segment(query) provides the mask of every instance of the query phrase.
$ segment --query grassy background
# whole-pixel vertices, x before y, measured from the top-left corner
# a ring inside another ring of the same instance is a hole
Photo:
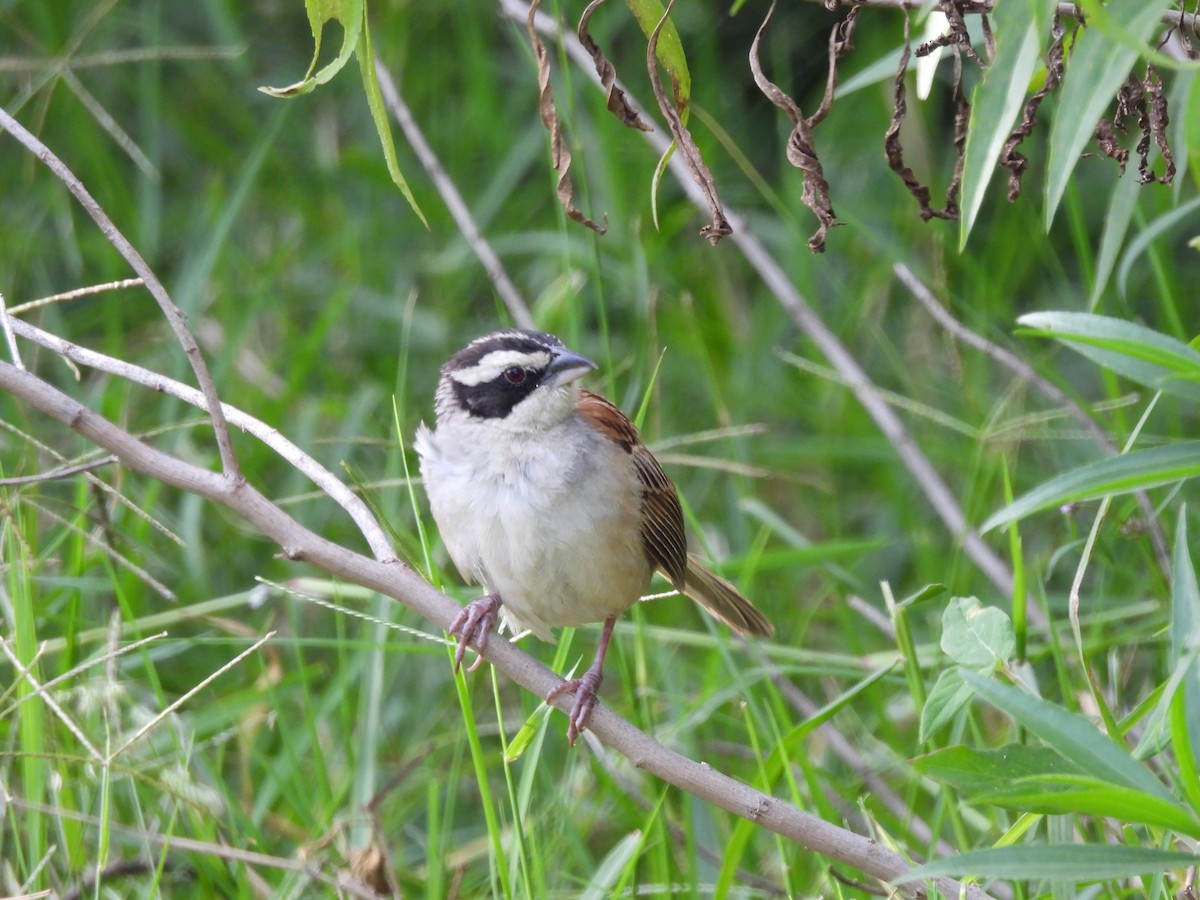
[[[397,632],[256,584],[304,575],[241,523],[192,497],[109,467],[95,474],[110,490],[75,479],[0,492],[4,636],[53,688],[62,719],[0,664],[0,787],[21,801],[0,816],[0,892],[79,889],[91,896],[334,896],[305,866],[334,879],[379,847],[404,896],[603,896],[614,893],[862,896],[832,876],[828,862],[647,779],[623,761],[565,746],[564,720],[482,668],[456,690],[444,649],[421,621],[397,605],[335,589],[340,604],[414,630]],[[1008,726],[975,710],[926,743],[917,736],[918,692],[897,668],[856,694],[822,732],[793,731],[806,718],[771,678],[781,674],[819,708],[898,658],[880,583],[902,598],[934,582],[1004,609],[1009,603],[961,553],[878,430],[728,240],[714,249],[696,235],[703,222],[669,176],[658,189],[658,229],[649,203],[655,153],[609,117],[585,78],[557,56],[556,97],[573,145],[578,205],[610,226],[602,238],[566,222],[555,200],[525,31],[487,3],[410,4],[372,4],[375,47],[541,325],[603,364],[592,382],[632,413],[650,390],[644,430],[683,493],[695,539],[778,626],[776,639],[746,647],[677,598],[638,607],[619,624],[604,700],[670,746],[922,859],[993,843],[1011,823],[1005,812],[969,807],[910,769],[908,758],[947,743],[1003,744]],[[508,322],[483,271],[406,146],[399,156],[430,225],[424,230],[390,183],[354,72],[297,101],[275,101],[254,89],[298,80],[312,48],[299,3],[0,2],[0,93],[5,107],[65,159],[165,281],[202,340],[224,399],[273,425],[333,470],[344,466],[395,530],[399,548],[423,569],[426,561],[404,478],[401,443],[430,412],[438,365],[469,338]],[[782,152],[789,124],[754,88],[744,62],[761,10],[684,5],[675,13],[694,78],[693,130],[720,189],[879,386],[904,399],[903,417],[974,523],[1003,504],[1005,469],[1019,490],[1100,454],[1082,433],[989,359],[948,339],[894,279],[895,261],[913,267],[969,327],[1006,346],[1088,404],[1120,444],[1147,400],[1047,343],[1011,335],[1022,311],[1088,308],[1115,165],[1083,160],[1052,231],[1043,234],[1038,193],[1045,134],[1034,133],[1025,199],[1011,206],[993,192],[962,254],[955,224],[925,222],[881,155],[891,104],[887,78],[842,97],[817,134],[839,219],[822,257],[804,249],[814,224]],[[1087,658],[1115,709],[1127,714],[1166,678],[1166,584],[1132,501],[1118,501],[1089,568],[1084,615]],[[0,144],[0,288],[10,305],[130,273],[46,169],[7,137]],[[1087,690],[1076,659],[1063,649],[1065,596],[1090,519],[1044,513],[1022,525],[1025,568],[1053,626],[1030,635],[1029,655],[1044,692],[1071,708]],[[48,306],[28,318],[72,340],[183,379],[186,366],[149,296],[135,289]],[[25,348],[27,364],[108,417],[195,461],[215,466],[215,445],[193,409]],[[1129,256],[1125,286],[1104,285],[1097,310],[1190,339],[1200,265],[1178,227]],[[782,9],[764,45],[764,68],[811,109],[820,92],[829,15],[818,5]],[[249,480],[322,534],[361,548],[349,520],[270,451],[239,435],[236,444]],[[90,453],[82,441],[0,396],[0,475],[18,476],[55,466],[47,447],[73,461]],[[928,103],[911,102],[904,137],[909,163],[941,193],[953,162],[945,83]],[[644,41],[621,6],[600,12],[593,29],[645,108]],[[105,768],[94,766],[82,738],[108,751],[273,628],[277,637],[189,699]],[[866,11],[845,74],[861,71],[900,45],[902,21],[894,12]],[[907,610],[926,689],[945,663],[936,646],[945,597]],[[1177,188],[1137,191],[1134,235],[1195,192],[1194,164]],[[1142,442],[1170,441],[1195,430],[1194,410],[1170,400],[1159,405]],[[598,629],[550,645],[525,646],[562,670],[590,657]],[[537,728],[521,759],[505,763],[500,752],[528,718]],[[433,581],[469,600],[432,538]],[[166,629],[170,635],[108,662],[105,648]],[[1100,824],[1049,821],[1040,833],[1101,835]],[[92,871],[126,861],[141,868],[90,880]],[[782,773],[765,762],[774,749],[790,763]]]

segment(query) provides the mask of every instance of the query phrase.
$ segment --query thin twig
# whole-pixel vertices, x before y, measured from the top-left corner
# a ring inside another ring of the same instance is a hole
[[[40,298],[14,306],[9,309],[9,315],[21,315],[39,308],[56,303],[94,295],[111,290],[125,289],[144,286],[142,278],[132,278],[110,282],[95,284]]]
[[[19,476],[7,478],[0,478],[0,487],[11,487],[35,484],[64,479],[110,465],[117,461],[115,456],[108,455],[101,458],[84,463],[63,467],[46,472],[25,476]]]
[[[53,697],[47,693],[33,672],[32,662],[27,666],[17,655],[4,637],[0,635],[0,649],[14,667],[18,676],[25,679],[33,689],[33,693],[39,693],[43,702],[57,716],[97,763],[104,764],[105,760],[103,755],[88,739],[79,726],[67,714]]]
[[[273,630],[268,632],[252,645],[210,674],[179,697],[146,723],[105,759],[105,764],[110,765],[122,753],[139,740],[163,720],[212,682],[258,650],[277,634]]]
[[[1039,392],[1050,402],[1060,407],[1110,455],[1116,455],[1120,450],[1105,430],[1091,418],[1083,408],[1054,384],[1040,375],[1027,363],[1014,354],[973,331],[957,320],[939,301],[929,288],[901,261],[892,266],[894,273],[931,317],[954,338],[971,347],[1008,369]],[[1156,557],[1164,577],[1171,572],[1171,560],[1166,538],[1152,502],[1144,491],[1138,491],[1135,496],[1149,529]]]
[[[0,292],[0,329],[3,333],[13,364],[20,368],[24,368],[14,336],[10,319],[11,313],[7,307],[3,292]]]
[[[384,563],[396,561],[395,553],[386,535],[366,503],[328,470],[274,428],[228,404],[222,404],[222,415],[240,430],[256,437],[308,478],[348,513],[366,539],[375,557]],[[206,399],[198,390],[150,370],[82,347],[20,320],[13,320],[12,327],[17,335],[59,354],[74,363],[110,373],[162,393],[175,397],[201,409],[206,410]]]
[[[536,325],[527,304],[508,275],[500,259],[480,230],[456,186],[446,172],[406,104],[388,69],[376,58],[375,67],[382,97],[385,104],[403,131],[407,141],[448,208],[459,230],[478,259],[518,327],[533,329]]]
[[[234,488],[243,481],[215,385],[201,351],[187,324],[186,317],[170,297],[164,286],[136,249],[124,236],[83,184],[58,156],[7,112],[0,107],[0,127],[11,134],[43,162],[64,185],[96,223],[105,237],[130,265],[159,305],[182,348],[206,400],[221,458],[223,472]]]

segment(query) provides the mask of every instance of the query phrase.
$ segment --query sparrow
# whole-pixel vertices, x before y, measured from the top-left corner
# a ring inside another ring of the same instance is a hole
[[[580,387],[579,380],[598,366],[551,335],[531,330],[507,329],[480,336],[450,358],[442,368],[435,396],[436,429],[420,424],[414,442],[431,511],[449,554],[465,581],[482,584],[487,592],[464,607],[448,630],[456,638],[455,669],[460,667],[468,644],[483,651],[498,618],[514,635],[527,629],[543,640],[553,641],[552,628],[604,622],[594,661],[581,677],[564,681],[546,696],[549,703],[562,693],[574,692],[567,737],[573,746],[595,705],[606,654],[617,618],[647,592],[654,572],[659,570],[674,587],[741,634],[770,636],[774,627],[730,582],[706,568],[687,550],[682,509],[674,486],[629,419],[606,398]]]

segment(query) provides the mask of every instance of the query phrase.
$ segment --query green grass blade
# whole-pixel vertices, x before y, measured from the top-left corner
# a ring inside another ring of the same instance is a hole
[[[1018,324],[1035,330],[1037,334],[1052,337],[1100,365],[1150,388],[1200,402],[1200,353],[1182,341],[1132,322],[1094,314],[1051,311],[1029,314],[1018,318]]]
[[[1051,507],[1099,498],[1106,495],[1130,493],[1180,481],[1200,474],[1200,441],[1190,441],[1167,446],[1138,451],[1100,461],[1069,471],[1048,481],[1018,498],[992,515],[979,527],[983,533]]]
[[[900,883],[938,875],[965,875],[1026,880],[1035,879],[1049,879],[1071,881],[1094,881],[1102,879],[1131,877],[1146,873],[1185,868],[1200,862],[1200,855],[1143,847],[1099,845],[1050,844],[1045,845],[995,848],[971,852],[921,866],[907,873],[892,883]]]

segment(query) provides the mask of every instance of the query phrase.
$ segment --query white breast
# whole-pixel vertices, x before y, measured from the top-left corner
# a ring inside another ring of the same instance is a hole
[[[581,625],[623,612],[647,590],[652,571],[640,538],[640,491],[628,453],[603,438],[576,416],[534,435],[515,433],[497,420],[446,421],[434,433],[422,426],[415,440],[431,508],[449,553],[463,576],[500,595],[510,629],[528,628],[543,639],[552,640],[551,626]]]

